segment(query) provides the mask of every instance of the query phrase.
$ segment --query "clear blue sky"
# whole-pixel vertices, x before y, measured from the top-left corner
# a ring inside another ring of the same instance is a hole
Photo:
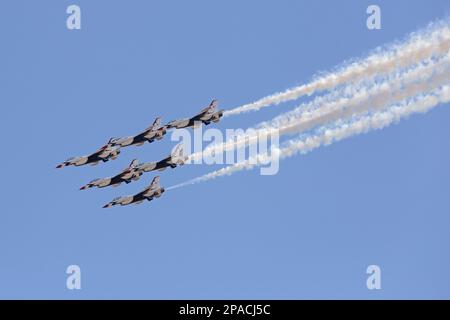
[[[148,174],[139,182],[113,189],[77,190],[91,179],[115,174],[134,158],[144,161],[159,160],[175,145],[168,139],[138,148],[125,148],[118,160],[92,167],[54,169],[55,165],[73,155],[82,155],[94,150],[112,136],[131,135],[150,125],[156,115],[167,121],[189,115],[217,97],[222,108],[230,108],[307,81],[318,71],[326,71],[345,60],[361,56],[377,46],[403,37],[409,32],[449,13],[449,1],[236,1],[11,1],[2,1],[0,19],[1,50],[0,57],[2,168],[0,231],[0,298],[193,298],[369,298],[450,298],[450,185],[450,106],[442,106],[425,115],[416,116],[384,130],[357,137],[282,162],[279,175],[264,177],[255,170],[168,192],[159,200],[137,206],[101,209],[112,197],[140,192],[154,175]],[[224,119],[217,128],[245,128],[276,115],[294,105],[290,103],[251,114]],[[161,183],[167,187],[218,168],[205,166],[187,166],[161,173]],[[368,31],[365,25],[367,5],[375,3],[382,7],[382,31]],[[82,31],[69,31],[66,27],[66,7],[77,3],[82,9]],[[366,287],[366,266],[376,264],[382,268],[382,291],[369,291]],[[65,289],[67,265],[78,264],[82,271],[82,290]]]

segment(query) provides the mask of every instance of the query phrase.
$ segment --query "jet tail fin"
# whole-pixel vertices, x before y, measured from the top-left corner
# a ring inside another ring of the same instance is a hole
[[[218,100],[217,99],[213,99],[209,105],[205,108],[202,111],[201,109],[201,113],[213,113],[215,110],[218,104]]]
[[[111,137],[106,144],[97,149],[96,153],[97,152],[99,152],[104,150],[110,147],[115,143],[113,142],[117,139],[113,137]]]
[[[157,117],[154,121],[152,125],[145,130],[154,130],[159,128],[160,126],[161,128],[161,117]]]
[[[153,127],[159,126],[158,127],[161,125],[161,117],[157,117],[154,121],[153,123]]]
[[[172,151],[171,156],[171,160],[176,163],[177,161],[175,160],[183,158],[184,151],[183,148],[183,143],[180,143],[176,145]]]
[[[160,176],[155,176],[157,177],[154,177],[150,185],[151,190],[152,189],[156,189],[160,187]]]
[[[129,168],[133,168],[137,166],[138,165],[138,161],[137,159],[133,159],[129,165],[128,169]]]
[[[218,105],[218,101],[217,99],[213,99],[210,104],[209,107],[212,109],[216,109],[217,105]]]

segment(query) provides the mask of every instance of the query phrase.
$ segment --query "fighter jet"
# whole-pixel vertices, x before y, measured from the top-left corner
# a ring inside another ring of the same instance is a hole
[[[223,115],[224,110],[215,111],[218,104],[218,100],[213,99],[209,106],[200,111],[200,113],[195,116],[191,118],[178,120],[174,120],[170,122],[166,125],[168,129],[172,128],[176,128],[178,129],[183,128],[187,128],[191,127],[196,128],[202,124],[208,125],[212,122],[217,123]]]
[[[185,163],[188,157],[184,155],[182,146],[182,142],[176,146],[171,154],[167,157],[157,162],[149,162],[137,165],[135,169],[143,172],[158,171],[162,171],[169,167],[174,168]]]
[[[113,138],[111,138],[108,143],[101,147],[97,151],[90,155],[85,156],[73,157],[70,158],[65,161],[57,166],[55,168],[62,168],[68,166],[79,166],[87,164],[96,165],[99,161],[108,162],[110,159],[115,160],[120,153],[120,146],[113,146],[112,143]]]
[[[101,179],[95,179],[80,188],[80,190],[84,190],[89,188],[96,187],[101,188],[109,186],[117,187],[124,182],[127,184],[132,181],[137,181],[144,172],[140,170],[135,170],[138,163],[137,159],[134,159],[127,168],[126,168],[120,173],[114,176]]]
[[[164,188],[160,186],[160,177],[156,176],[148,187],[139,193],[135,195],[125,196],[121,197],[117,197],[107,204],[102,207],[105,208],[109,208],[116,205],[120,205],[122,206],[132,204],[137,204],[141,203],[145,200],[151,201],[155,198],[159,198],[164,192]]]
[[[115,146],[125,147],[130,145],[141,146],[147,141],[151,143],[155,140],[161,140],[166,133],[166,126],[161,126],[161,118],[157,117],[151,126],[146,129],[142,132],[135,136],[132,136],[120,138],[114,138],[112,141],[112,145]]]

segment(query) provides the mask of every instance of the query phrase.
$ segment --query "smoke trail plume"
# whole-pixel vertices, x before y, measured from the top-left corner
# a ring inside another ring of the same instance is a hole
[[[238,115],[245,112],[256,111],[262,108],[288,101],[295,100],[304,95],[311,95],[316,92],[331,89],[350,82],[367,81],[399,69],[404,68],[424,60],[448,53],[450,42],[450,37],[449,18],[432,24],[423,30],[411,34],[402,42],[378,49],[372,54],[365,58],[347,64],[330,73],[317,77],[312,82],[278,93],[268,96],[249,104],[243,105],[225,112],[224,116]]]
[[[276,117],[270,121],[259,124],[253,132],[236,136],[232,139],[224,143],[210,145],[201,152],[190,155],[190,160],[197,160],[215,153],[223,152],[237,148],[244,147],[249,144],[256,143],[259,139],[263,139],[275,132],[280,135],[298,133],[313,129],[315,127],[322,126],[339,119],[345,119],[352,116],[376,111],[421,93],[430,91],[440,86],[450,82],[450,52],[438,61],[432,60],[423,62],[408,70],[392,74],[387,80],[375,84],[370,87],[349,85],[342,89],[322,97],[318,97],[309,103],[301,105],[293,110]]]
[[[325,146],[349,137],[384,128],[416,113],[424,113],[443,103],[448,103],[450,100],[450,85],[445,85],[427,94],[420,94],[411,99],[405,100],[399,104],[394,105],[383,111],[376,112],[372,114],[355,118],[349,121],[338,120],[334,127],[323,127],[318,130],[316,134],[301,138],[288,141],[282,148],[275,150],[270,154],[258,154],[256,159],[251,159],[232,165],[168,188],[167,190],[207,181],[221,176],[230,175],[241,170],[253,168],[261,163],[267,163],[273,156],[278,156],[282,159],[293,156],[299,153],[303,154],[311,151],[321,146]]]

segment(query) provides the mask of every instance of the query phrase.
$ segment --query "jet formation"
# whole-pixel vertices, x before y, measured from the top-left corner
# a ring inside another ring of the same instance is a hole
[[[211,103],[197,114],[190,118],[174,120],[164,125],[161,124],[161,117],[157,117],[152,124],[152,125],[136,135],[119,138],[110,138],[107,143],[91,154],[83,156],[72,157],[56,166],[56,168],[62,168],[69,166],[98,165],[98,163],[116,159],[121,152],[121,148],[132,146],[142,146],[146,142],[151,143],[157,140],[162,140],[168,130],[173,130],[185,128],[196,128],[202,125],[208,125],[212,122],[215,123],[219,122],[223,115],[224,110],[217,111],[218,101],[214,99]],[[123,183],[128,184],[134,181],[138,181],[145,172],[162,171],[169,167],[173,169],[179,166],[184,165],[188,158],[184,153],[181,142],[173,150],[170,155],[158,161],[140,163],[136,158],[125,168],[114,176],[95,179],[80,188],[80,190],[84,190],[92,188],[116,187]],[[131,196],[118,197],[102,207],[107,208],[117,205],[139,204],[146,200],[150,201],[161,196],[165,192],[164,187],[160,187],[160,177],[156,175],[148,187],[139,193]]]

